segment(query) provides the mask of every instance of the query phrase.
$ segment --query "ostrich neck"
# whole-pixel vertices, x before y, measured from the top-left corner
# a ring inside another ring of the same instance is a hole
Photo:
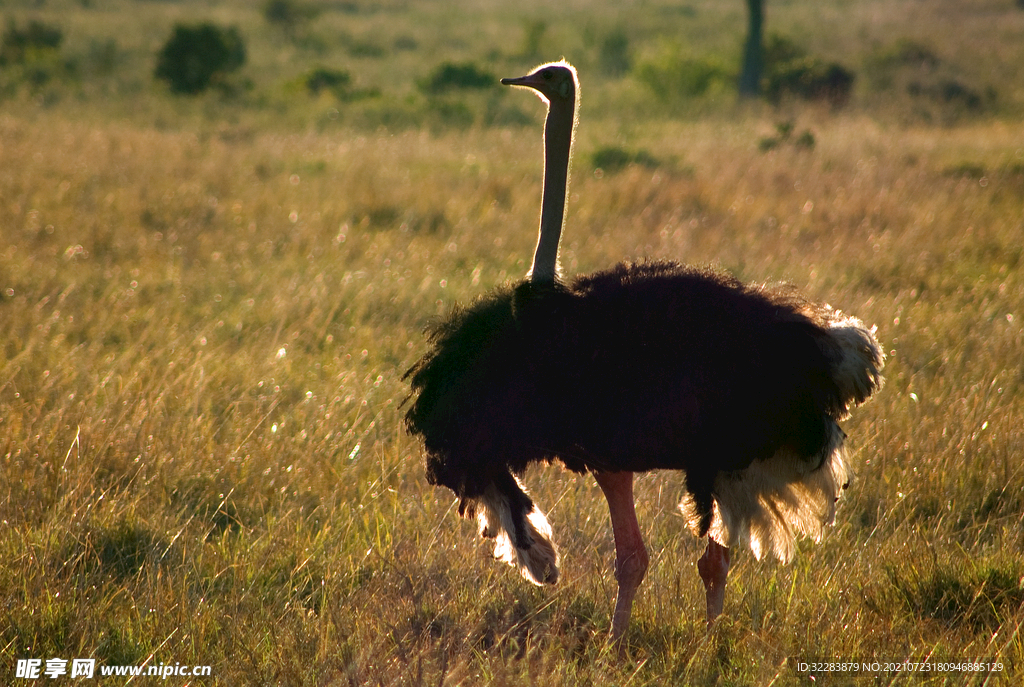
[[[573,100],[568,103],[557,101],[551,102],[545,124],[544,147],[544,181],[539,236],[533,263],[530,274],[533,281],[554,281],[557,275],[558,251],[564,220],[575,109]]]

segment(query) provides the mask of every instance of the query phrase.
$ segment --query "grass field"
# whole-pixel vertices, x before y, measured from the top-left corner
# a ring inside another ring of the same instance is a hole
[[[0,4],[0,16],[21,25],[34,18],[63,29],[61,52],[0,70],[0,684],[15,684],[16,659],[96,658],[98,665],[210,665],[211,677],[172,677],[166,684],[520,685],[812,684],[798,661],[968,660],[999,661],[1002,673],[816,675],[813,684],[1016,684],[1024,673],[1024,125],[1024,10],[1009,0],[768,2],[769,29],[858,72],[850,105],[839,111],[814,102],[738,103],[725,80],[698,94],[655,93],[641,75],[674,75],[697,64],[735,71],[743,32],[743,2],[517,3],[338,2],[287,32],[267,22],[256,2],[49,2]],[[696,560],[702,550],[675,509],[684,491],[678,474],[645,475],[637,481],[638,511],[653,563],[635,608],[624,661],[605,645],[615,587],[607,508],[593,480],[549,467],[528,472],[525,482],[552,522],[564,562],[558,587],[538,589],[492,559],[470,523],[458,520],[452,494],[425,484],[421,449],[402,428],[403,372],[424,350],[423,327],[451,307],[525,272],[533,247],[540,190],[540,102],[497,87],[430,95],[419,83],[449,59],[503,77],[563,55],[580,68],[583,96],[562,262],[569,274],[599,269],[625,257],[650,256],[721,265],[746,281],[789,280],[808,294],[875,324],[888,356],[886,387],[846,424],[856,475],[833,528],[785,567],[736,554],[722,619],[706,633]],[[248,42],[248,62],[231,83],[195,98],[175,97],[152,79],[153,57],[175,21],[201,19],[237,26]],[[352,93],[308,93],[301,78],[318,65],[350,72]],[[980,99],[947,98],[932,87],[953,82]],[[93,684],[67,676],[53,684]]]

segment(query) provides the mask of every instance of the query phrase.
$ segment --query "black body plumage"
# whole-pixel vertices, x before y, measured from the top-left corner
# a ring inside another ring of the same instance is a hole
[[[514,479],[532,462],[557,459],[572,471],[617,471],[682,470],[699,519],[699,535],[705,535],[711,522],[716,477],[783,454],[797,456],[814,468],[834,449],[834,435],[850,404],[865,400],[840,389],[835,368],[843,362],[842,346],[828,329],[828,312],[799,298],[788,288],[745,285],[723,272],[666,262],[626,263],[564,284],[521,281],[498,288],[469,306],[456,309],[430,330],[430,350],[407,373],[414,399],[406,414],[407,427],[425,441],[429,481],[451,488],[467,507],[492,484],[508,499],[514,517],[516,546],[527,549],[531,543],[521,522],[533,504]]]
[[[881,386],[884,356],[873,331],[857,318],[805,301],[788,288],[746,285],[718,271],[663,262],[627,263],[562,284],[558,280],[558,246],[562,231],[579,85],[575,68],[564,61],[541,65],[525,76],[501,80],[503,84],[534,90],[547,105],[544,133],[544,179],[538,240],[528,280],[504,285],[469,306],[457,309],[431,329],[429,351],[406,374],[412,388],[406,426],[425,440],[428,480],[452,489],[460,499],[460,514],[477,517],[481,535],[495,540],[495,557],[518,567],[523,576],[540,585],[557,582],[559,557],[546,516],[531,500],[518,479],[531,462],[557,460],[576,472],[592,471],[608,503],[616,551],[617,594],[610,636],[620,642],[628,625],[633,600],[650,563],[633,505],[633,473],[659,469],[682,470],[687,492],[679,505],[690,531],[709,540],[697,567],[706,590],[708,623],[722,612],[731,547],[747,544],[757,558],[769,553],[785,563],[793,557],[799,535],[819,540],[824,527],[834,521],[836,503],[850,476],[839,421]]]

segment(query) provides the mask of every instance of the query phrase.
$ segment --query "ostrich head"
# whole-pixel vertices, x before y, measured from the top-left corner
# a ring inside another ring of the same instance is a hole
[[[539,66],[526,76],[515,78],[501,78],[501,84],[530,88],[536,91],[543,100],[551,105],[559,104],[563,105],[574,106],[578,85],[578,81],[575,68],[564,60]]]
[[[577,119],[577,101],[579,89],[576,70],[565,60],[539,66],[524,77],[500,79],[502,84],[533,89],[549,107],[545,123],[545,169],[539,238],[533,264],[529,273],[530,279],[535,282],[554,282],[558,275],[558,247],[564,220],[571,150]]]

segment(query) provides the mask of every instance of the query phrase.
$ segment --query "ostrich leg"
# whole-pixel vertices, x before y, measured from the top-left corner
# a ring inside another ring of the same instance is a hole
[[[595,473],[595,477],[605,496],[609,507],[616,551],[615,572],[618,588],[610,638],[616,642],[620,642],[629,624],[633,600],[648,568],[649,560],[636,517],[633,495],[633,472],[606,473]]]
[[[709,627],[723,610],[725,588],[730,562],[730,552],[728,548],[721,545],[709,536],[706,551],[697,563],[699,573],[703,581],[706,591],[707,613],[707,622]]]

